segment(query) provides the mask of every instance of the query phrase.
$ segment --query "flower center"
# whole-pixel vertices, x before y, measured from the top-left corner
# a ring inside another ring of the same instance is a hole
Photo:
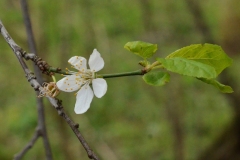
[[[87,85],[91,84],[92,81],[95,77],[95,72],[94,72],[89,69],[85,70],[83,69],[79,71],[80,72],[75,73],[76,77],[76,83],[80,83],[81,85],[81,87],[85,85]]]
[[[66,86],[65,91],[71,91],[71,90],[73,91],[76,86],[76,84],[79,88],[79,89],[83,87],[84,85],[86,89],[88,85],[92,83],[92,80],[96,78],[95,71],[96,70],[85,69],[83,68],[78,71],[79,72],[74,71],[70,71],[70,70],[66,68],[67,72],[73,75],[74,75],[74,79],[68,78],[68,75],[67,75],[65,80],[64,83]]]

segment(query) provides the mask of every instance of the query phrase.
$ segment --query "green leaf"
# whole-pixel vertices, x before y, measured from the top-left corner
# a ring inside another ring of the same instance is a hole
[[[170,77],[169,73],[160,71],[153,71],[151,72],[146,73],[143,77],[143,79],[147,84],[155,86],[162,86],[166,84],[168,81],[169,83]]]
[[[224,69],[232,64],[232,59],[228,57],[226,53],[224,52],[220,46],[211,44],[194,44],[180,49],[172,53],[166,57],[166,59],[170,59],[176,57],[180,57],[199,62],[212,66],[216,71],[217,75],[221,73]]]
[[[152,57],[155,53],[157,49],[157,44],[153,44],[140,41],[132,41],[134,42],[129,42],[124,45],[124,48],[143,58],[146,59]]]
[[[186,58],[174,57],[176,58],[166,59],[158,58],[157,60],[161,63],[163,67],[169,71],[184,75],[189,76],[200,78],[207,78],[209,79],[214,78],[217,76],[214,68],[206,64],[201,63],[196,61],[185,59]]]
[[[212,85],[220,90],[221,92],[226,93],[232,93],[233,91],[233,89],[229,86],[222,84],[216,80],[214,79],[210,79],[200,78],[196,78],[198,79],[205,83]]]

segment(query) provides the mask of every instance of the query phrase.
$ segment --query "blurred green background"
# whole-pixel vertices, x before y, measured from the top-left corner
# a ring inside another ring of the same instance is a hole
[[[74,111],[75,97],[73,93],[61,93],[58,98],[63,100],[64,109],[80,126],[80,130],[89,144],[101,159],[108,160],[130,160],[134,159],[143,160],[149,159],[154,160],[175,160],[201,159],[201,157],[225,158],[221,154],[229,153],[233,159],[239,156],[236,148],[240,143],[238,121],[239,114],[238,110],[239,84],[239,69],[240,33],[240,0],[204,0],[200,1],[192,0],[168,0],[163,1],[155,0],[100,0],[65,0],[59,1],[35,0],[29,2],[29,9],[39,56],[48,62],[52,66],[64,68],[69,66],[67,62],[69,58],[76,55],[88,58],[95,47],[98,49],[105,61],[105,68],[99,73],[116,73],[141,69],[137,62],[141,59],[123,48],[124,44],[130,41],[140,40],[158,44],[158,50],[155,57],[163,57],[180,48],[188,45],[207,42],[221,45],[228,55],[234,59],[234,64],[223,73],[220,81],[232,86],[235,91],[232,95],[221,94],[218,90],[195,79],[172,74],[170,83],[162,87],[154,87],[146,85],[140,76],[107,79],[108,90],[105,96],[100,99],[95,97],[88,112],[82,115],[76,115]],[[0,41],[0,91],[0,159],[10,159],[23,148],[33,135],[37,123],[36,102],[36,96],[34,91],[27,81],[21,67],[12,51],[1,36]],[[54,159],[61,160],[88,159],[87,154],[69,127],[45,98],[45,107],[47,130],[51,145]],[[8,31],[17,44],[28,52],[27,38],[21,10],[20,2],[15,0],[0,0],[0,18]],[[22,159],[45,159],[42,141],[40,138],[32,149]],[[45,77],[45,81],[51,81],[49,77]],[[232,145],[227,145],[232,138]],[[63,78],[57,74],[56,79]],[[30,60],[27,64],[32,67]]]

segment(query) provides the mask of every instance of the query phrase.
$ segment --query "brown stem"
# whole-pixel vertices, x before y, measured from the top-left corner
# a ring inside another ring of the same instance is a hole
[[[32,72],[29,69],[23,59],[22,55],[24,55],[25,51],[21,50],[23,49],[19,47],[10,36],[6,30],[0,19],[0,31],[6,41],[12,49],[19,61],[29,82],[34,89],[38,91],[45,92],[43,89],[43,88],[36,79],[36,78]],[[59,115],[66,121],[71,128],[75,134],[86,151],[90,159],[98,160],[99,159],[96,154],[95,154],[87,143],[83,136],[81,134],[78,128],[80,126],[77,124],[75,124],[73,120],[64,112],[63,107],[60,102],[60,101],[54,98],[48,97],[47,97],[53,107],[57,110]]]
[[[31,149],[37,140],[41,135],[41,132],[39,128],[37,128],[33,136],[29,142],[28,141],[27,145],[22,149],[23,150],[14,156],[14,160],[21,160],[22,157],[26,154],[29,149]]]
[[[42,137],[47,160],[52,160],[52,154],[50,145],[49,140],[47,134],[45,119],[44,110],[43,98],[37,98],[36,100],[37,104],[38,122],[38,126],[36,132],[40,132],[41,137]],[[34,53],[36,55],[37,52],[35,42],[31,24],[31,22],[28,10],[28,5],[26,1],[27,0],[21,0],[21,6],[23,14],[24,21],[26,29],[27,36],[30,52]],[[43,79],[41,73],[39,69],[35,64],[34,67],[34,71],[36,75],[36,77],[40,83],[41,84],[43,83]],[[36,94],[38,95],[37,91]]]

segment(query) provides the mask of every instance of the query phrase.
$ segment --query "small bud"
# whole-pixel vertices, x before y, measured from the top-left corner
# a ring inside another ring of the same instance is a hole
[[[37,63],[35,64],[39,65],[43,62],[41,61],[37,61]]]
[[[145,67],[149,64],[148,63],[147,61],[140,61],[139,64],[140,65],[144,67]]]

